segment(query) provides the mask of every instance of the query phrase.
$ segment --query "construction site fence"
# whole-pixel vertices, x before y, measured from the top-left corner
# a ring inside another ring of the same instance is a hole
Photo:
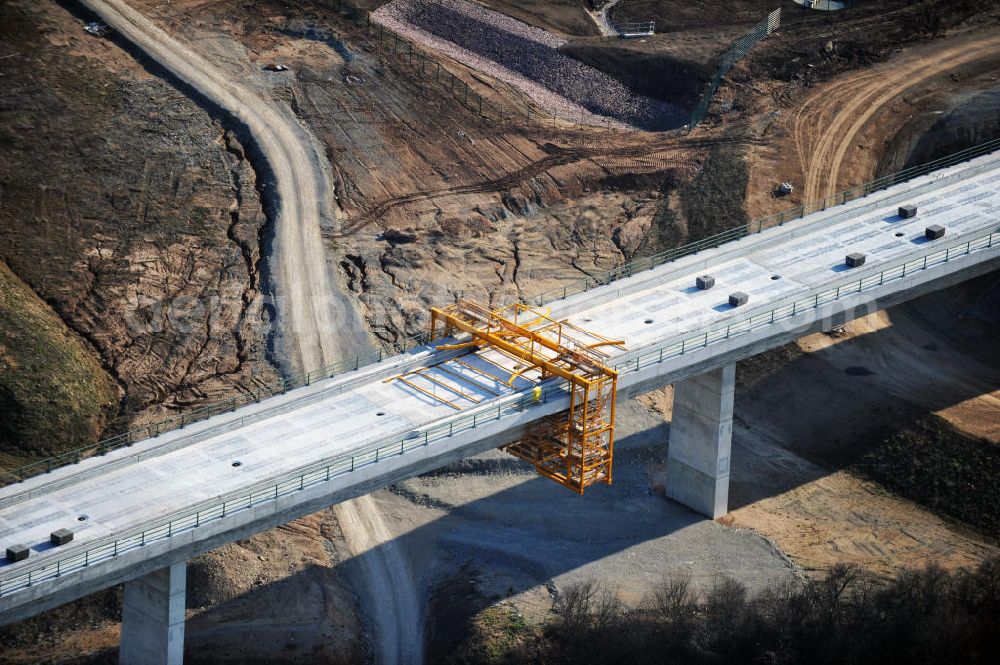
[[[526,304],[539,306],[596,288],[679,259],[744,237],[830,207],[848,202],[926,174],[938,169],[950,167],[1000,149],[1000,137],[990,141],[924,164],[882,177],[814,202],[800,205],[676,248],[635,260],[599,274],[584,278],[524,300]],[[429,334],[422,333],[411,337],[402,337],[385,351],[381,349],[337,362],[325,367],[288,376],[274,383],[252,389],[245,389],[238,395],[202,406],[59,455],[32,462],[9,471],[0,471],[0,485],[14,483],[96,455],[100,455],[221,414],[275,395],[375,363],[394,353],[400,353],[429,343]]]
[[[356,451],[335,456],[300,468],[254,485],[148,521],[131,529],[74,548],[56,559],[49,559],[29,567],[19,566],[16,572],[6,576],[0,573],[0,597],[5,596],[162,540],[197,529],[204,525],[305,490],[361,469],[398,456],[544,403],[552,394],[564,394],[571,389],[569,382],[553,380],[547,384],[541,396],[518,394],[472,412],[456,416],[422,431],[415,431],[401,438],[395,437]],[[613,364],[619,376],[638,371],[701,348],[706,348],[767,327],[802,318],[808,320],[821,307],[945,263],[958,257],[1000,246],[1000,232],[986,232],[904,259],[880,270],[831,282],[776,307],[761,308],[725,325],[714,326],[702,333],[679,335]]]
[[[688,126],[689,130],[697,126],[705,116],[714,97],[724,78],[741,59],[745,57],[754,46],[780,27],[781,7],[771,12],[761,21],[742,37],[734,42],[722,57],[719,67],[710,82],[701,100],[692,113]]]

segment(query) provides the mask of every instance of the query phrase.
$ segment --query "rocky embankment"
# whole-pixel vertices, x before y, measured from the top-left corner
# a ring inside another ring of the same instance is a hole
[[[614,78],[558,51],[564,40],[510,18],[460,0],[396,0],[372,13],[372,19],[419,43],[423,43],[487,75],[526,91],[539,106],[561,117],[603,125],[609,118],[629,126],[652,130],[661,130],[681,126],[687,117],[681,109],[667,102],[635,94]]]

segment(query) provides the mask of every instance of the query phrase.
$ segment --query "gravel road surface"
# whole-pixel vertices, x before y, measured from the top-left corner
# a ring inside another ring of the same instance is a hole
[[[120,0],[80,0],[113,29],[176,77],[237,119],[246,127],[269,166],[276,191],[277,214],[269,267],[274,289],[279,332],[277,351],[289,371],[317,368],[367,350],[371,344],[355,308],[331,286],[320,230],[322,224],[335,220],[325,179],[306,132],[290,114],[227,77],[187,45],[171,37],[148,18]],[[359,568],[367,578],[356,583],[368,592],[362,600],[375,632],[379,663],[419,663],[423,652],[420,607],[405,558],[400,554],[370,497],[362,497],[337,507],[341,526],[352,553],[363,560]],[[378,544],[379,557],[367,554]]]

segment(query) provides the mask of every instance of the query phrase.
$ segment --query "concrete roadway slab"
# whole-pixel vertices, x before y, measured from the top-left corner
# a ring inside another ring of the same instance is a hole
[[[945,225],[947,243],[974,233],[1000,228],[1000,176],[993,170],[974,177],[905,199],[918,207],[917,217],[903,220],[898,214],[899,201],[894,200],[857,216],[823,225],[786,242],[769,243],[736,258],[618,298],[609,303],[571,315],[569,321],[608,336],[624,339],[629,349],[634,350],[675,335],[722,323],[740,311],[728,305],[728,294],[741,290],[751,297],[746,307],[754,308],[804,293],[825,283],[844,277],[846,272],[845,256],[853,251],[867,254],[866,270],[934,246],[924,236],[925,227],[932,224]],[[715,287],[705,291],[695,288],[695,276],[706,272],[716,277]]]
[[[680,261],[606,287],[612,291],[630,283],[649,285],[614,299],[600,298],[600,290],[576,298],[590,297],[605,304],[577,306],[569,321],[611,338],[623,339],[629,352],[736,317],[748,309],[789,298],[844,275],[844,256],[859,251],[869,255],[865,269],[931,248],[923,238],[923,228],[935,222],[946,227],[945,243],[968,234],[997,229],[1000,209],[1000,165],[990,156],[976,160],[984,172],[968,174],[969,164],[938,172],[905,187],[907,193],[923,182],[921,194],[881,195],[882,205],[871,206],[855,202],[843,208],[855,214],[819,213],[815,224],[808,219],[697,255],[697,264]],[[31,558],[21,564],[0,563],[0,575],[44,559],[55,551],[48,544],[51,530],[70,527],[75,533],[73,547],[318,461],[392,437],[402,437],[413,430],[457,414],[456,408],[398,382],[377,377],[345,390],[229,431],[99,474],[82,475],[79,481],[0,508],[0,549],[19,542],[33,547]],[[528,388],[532,383],[522,378],[512,387],[480,377],[461,382],[440,368],[427,370],[438,382],[462,389],[483,403]],[[694,289],[695,276],[706,272],[716,276],[716,286],[707,292]],[[727,297],[736,289],[750,294],[750,304],[742,308],[729,307]],[[911,203],[920,207],[917,217],[904,221],[895,213],[899,203]],[[288,394],[314,395],[335,378]],[[155,450],[154,442],[141,442],[131,449],[108,454],[126,456],[145,446]],[[485,361],[471,360],[482,369],[496,374],[501,370]],[[496,362],[512,369],[512,359],[494,355]],[[445,367],[464,376],[473,376],[451,362]],[[256,408],[250,406],[218,419],[237,417]],[[16,487],[0,490],[0,498],[21,491]],[[431,392],[457,397],[438,384]],[[967,173],[960,181],[946,178],[957,172]],[[613,356],[624,351],[605,346]],[[44,479],[24,484],[38,486]]]

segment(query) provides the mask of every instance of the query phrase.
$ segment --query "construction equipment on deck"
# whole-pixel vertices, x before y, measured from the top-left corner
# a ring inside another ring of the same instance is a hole
[[[579,327],[565,320],[560,321],[550,318],[547,313],[522,304],[515,304],[494,310],[469,301],[462,300],[446,308],[431,308],[431,340],[466,332],[472,339],[440,348],[476,347],[480,354],[493,351],[516,361],[508,383],[529,372],[538,373],[540,382],[555,376],[566,380],[570,403],[566,410],[540,419],[519,439],[501,447],[506,452],[532,463],[539,473],[582,494],[586,487],[598,482],[611,483],[614,446],[614,431],[617,373],[604,364],[608,357],[605,347],[623,345],[622,341],[609,339]]]

